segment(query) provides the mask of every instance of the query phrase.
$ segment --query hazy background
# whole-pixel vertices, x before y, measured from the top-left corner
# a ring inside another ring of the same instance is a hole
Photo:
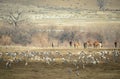
[[[97,1],[98,0],[0,0],[0,44],[3,45],[22,45],[43,46],[50,46],[54,41],[55,46],[67,46],[69,41],[71,40],[80,42],[82,47],[83,42],[90,40],[94,41],[96,40],[104,42],[104,46],[108,46],[111,47],[114,45],[114,41],[117,41],[119,44],[120,36],[120,31],[119,33],[120,27],[120,4],[119,0],[103,0],[105,5],[100,8],[100,7]]]

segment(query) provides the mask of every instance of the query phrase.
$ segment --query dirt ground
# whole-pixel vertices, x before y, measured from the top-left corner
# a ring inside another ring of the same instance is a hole
[[[27,66],[24,65],[25,62],[16,63],[12,64],[12,67],[11,68],[7,68],[6,70],[5,66],[5,62],[1,62],[0,65],[0,79],[120,79],[120,63],[104,64],[99,64],[95,65],[91,64],[85,65],[85,67],[83,70],[82,68],[76,69],[73,65],[69,63],[63,64],[57,63],[53,63],[49,65],[45,63],[37,62],[29,62]]]

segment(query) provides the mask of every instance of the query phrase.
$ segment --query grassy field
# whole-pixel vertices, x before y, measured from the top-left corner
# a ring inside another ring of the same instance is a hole
[[[65,53],[69,51],[73,53],[81,51],[90,51],[88,52],[97,51],[106,50],[111,51],[115,49],[119,50],[120,52],[120,48],[86,48],[88,49],[81,48],[67,47],[53,47],[55,48],[49,47],[42,47],[44,48],[40,47],[32,47],[18,46],[0,46],[0,52],[15,52],[28,51],[36,51],[40,52],[44,51],[42,52],[47,51],[59,51]]]
[[[13,64],[12,68],[8,69],[7,69],[4,67],[5,63],[3,62],[4,63],[0,63],[0,79],[120,79],[120,63],[105,64],[93,65],[86,65],[86,68],[84,69],[79,68],[76,72],[76,70],[74,66],[69,63],[67,64],[59,64],[55,63],[50,65],[43,63],[37,62],[33,62],[29,63],[29,65],[28,66],[24,66],[24,62],[19,63],[17,64]],[[75,73],[79,72],[79,74],[77,74]]]
[[[78,70],[72,63],[60,63],[56,62],[49,64],[42,62],[28,62],[28,64],[29,65],[25,66],[25,61],[22,61],[18,63],[12,63],[12,67],[11,68],[7,68],[5,67],[6,61],[4,61],[0,62],[0,79],[120,79],[120,62],[119,59],[117,63],[113,62],[112,63],[90,64],[85,64],[85,66],[84,70],[80,63],[79,66]],[[58,51],[63,53],[67,53],[69,51],[73,53],[76,53],[80,51],[90,52],[101,51],[105,50],[110,51],[114,50],[114,48],[109,48],[95,49],[91,48],[87,49],[79,48],[48,48],[30,47],[19,47],[21,46],[16,47],[12,46],[14,47],[0,47],[0,52],[15,52],[28,51],[26,50],[33,51],[40,51],[38,52],[45,51]],[[119,50],[120,52],[120,49],[118,49]]]

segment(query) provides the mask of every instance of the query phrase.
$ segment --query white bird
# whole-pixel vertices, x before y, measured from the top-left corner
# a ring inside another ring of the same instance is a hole
[[[26,62],[25,65],[26,67],[28,64],[28,62]]]
[[[83,69],[85,69],[85,65],[83,63]]]
[[[12,64],[13,60],[11,59],[9,59],[6,63],[6,68],[10,68]]]

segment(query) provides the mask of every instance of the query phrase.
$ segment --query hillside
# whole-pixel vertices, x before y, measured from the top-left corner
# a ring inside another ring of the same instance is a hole
[[[99,6],[98,8],[96,0],[90,0],[92,1],[86,0],[74,0],[76,1],[70,0],[33,0],[35,1],[31,0],[0,0],[0,15],[2,16],[9,12],[10,11],[22,10],[24,11],[24,15],[28,18],[29,18],[28,22],[39,25],[63,25],[61,26],[68,25],[79,25],[83,22],[119,22],[120,20],[120,13],[119,8],[120,10],[120,4],[118,0],[108,0],[108,1],[105,6],[106,9],[109,9],[106,11],[99,11]]]

